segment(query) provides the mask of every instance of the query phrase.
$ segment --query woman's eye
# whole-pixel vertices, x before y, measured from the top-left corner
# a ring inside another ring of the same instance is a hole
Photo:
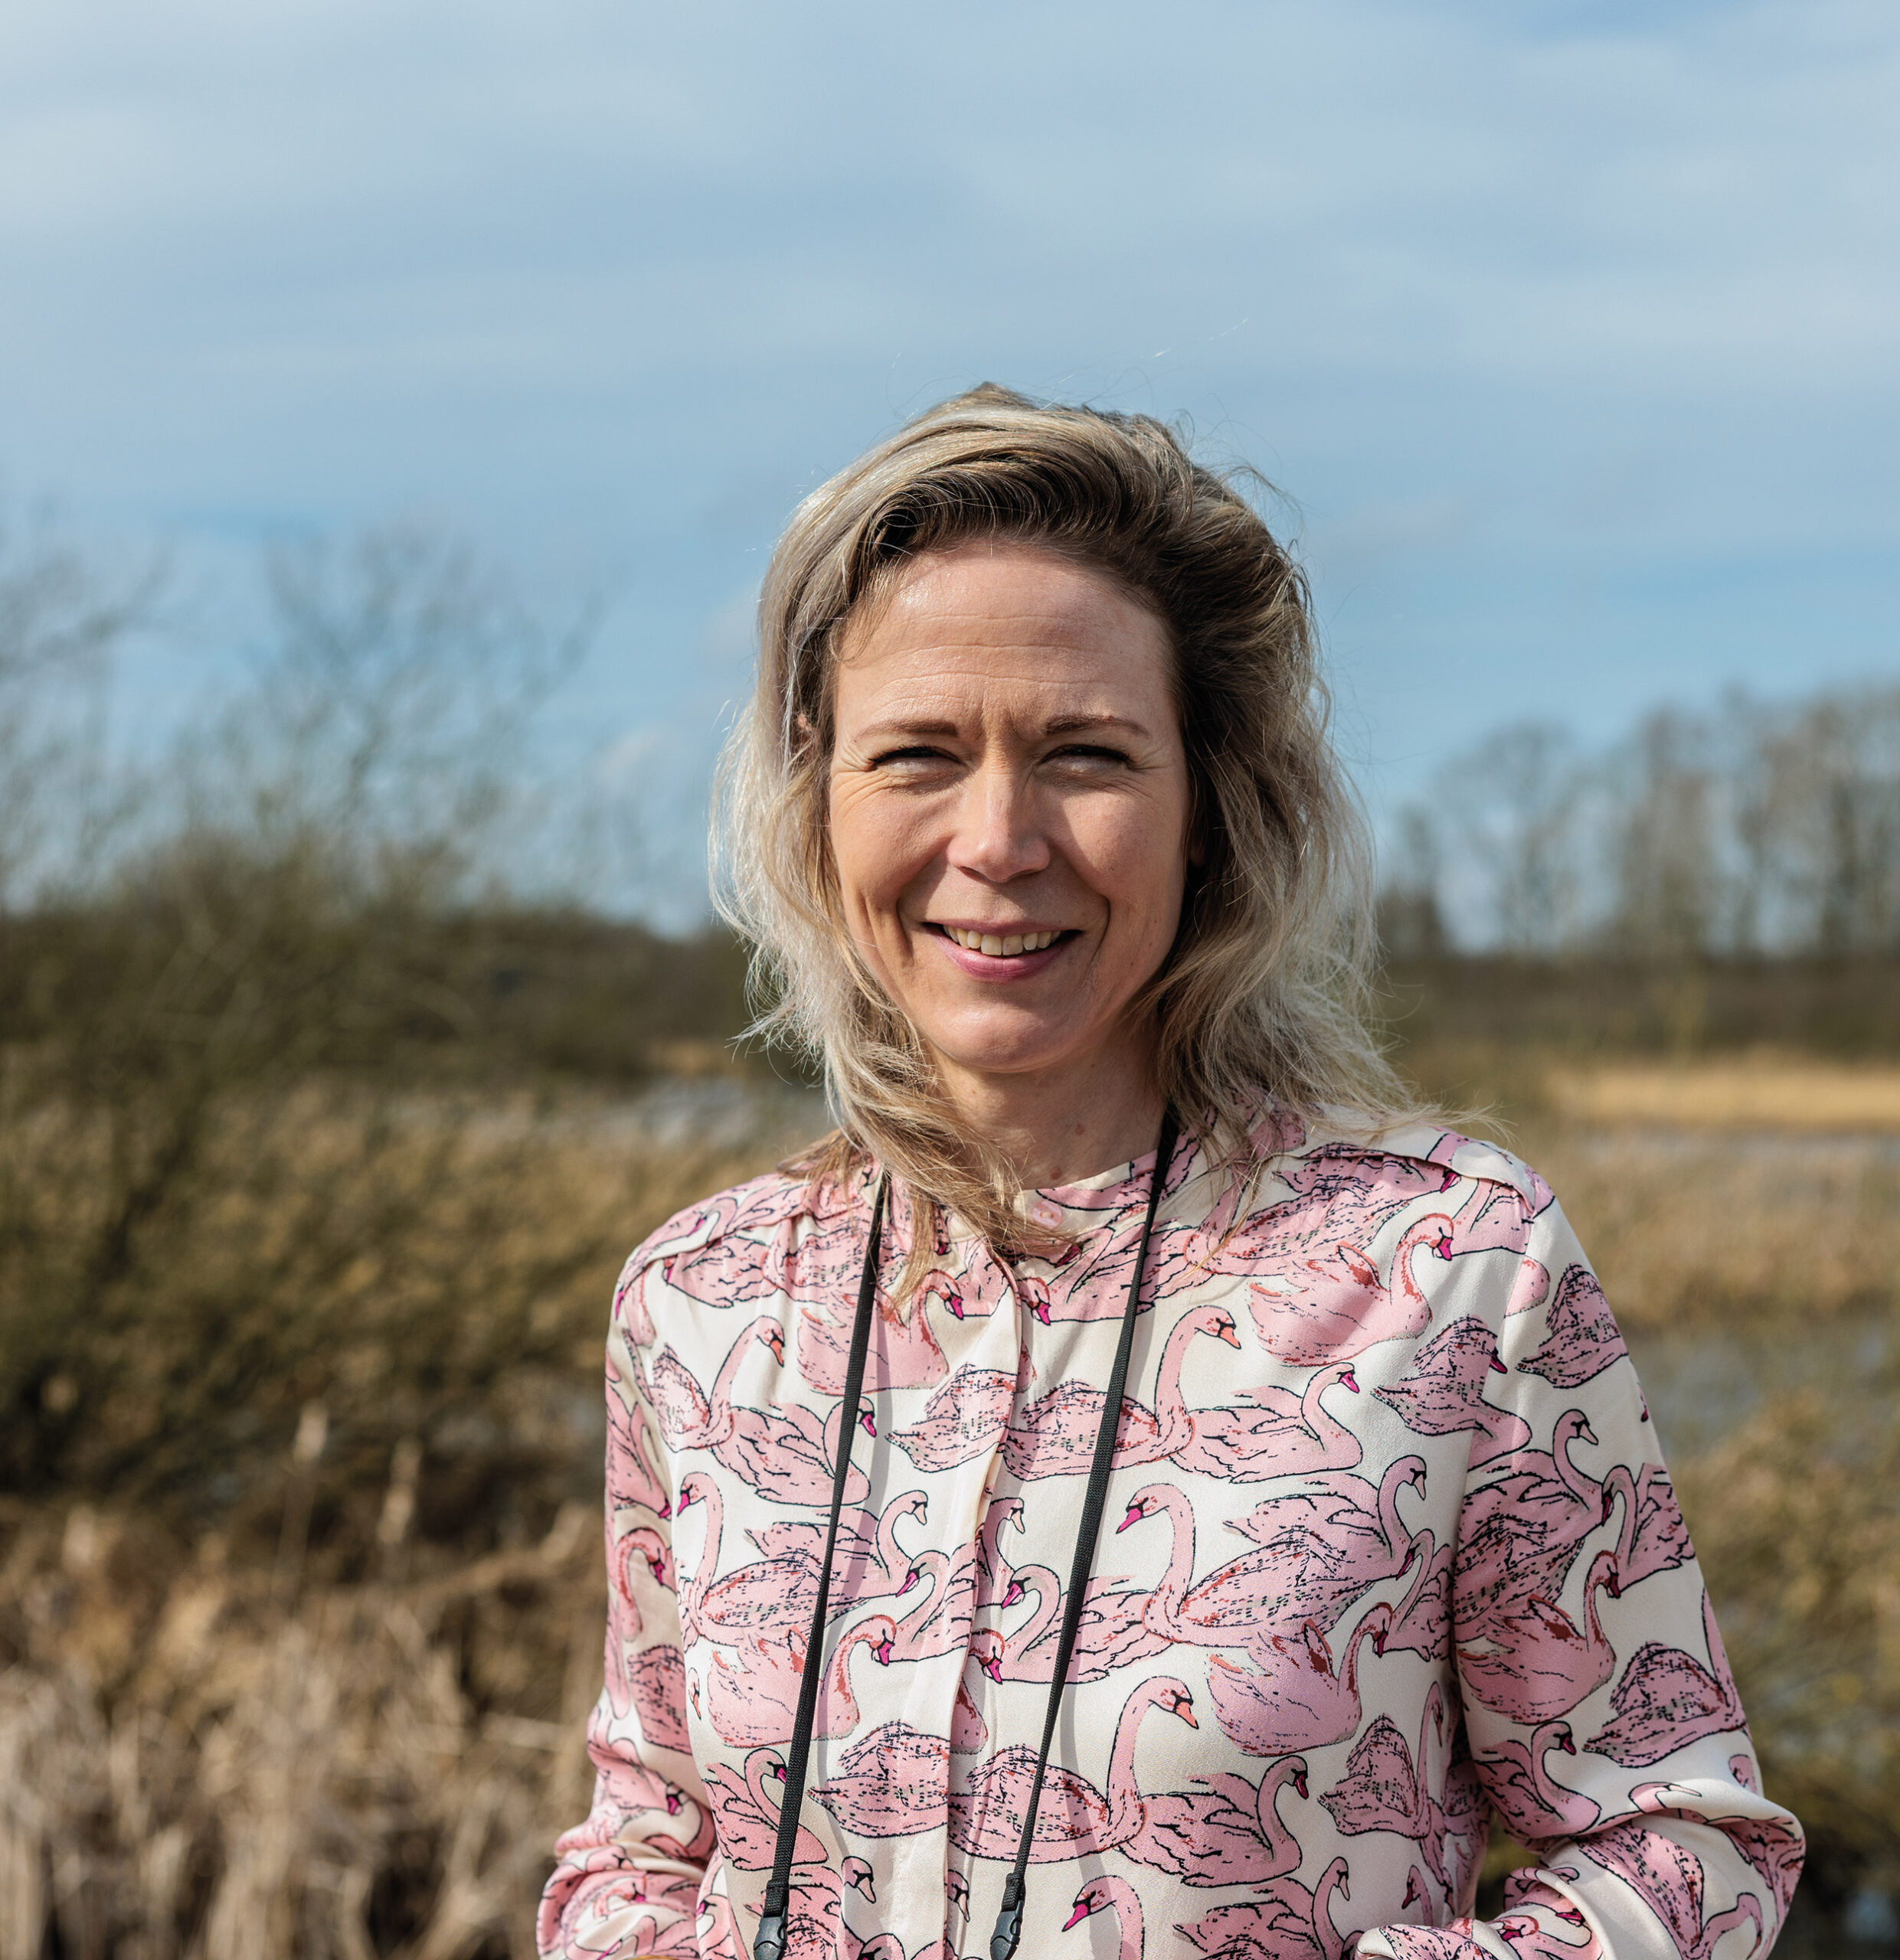
[[[950,760],[943,751],[927,747],[914,746],[881,752],[872,758],[875,767],[904,769],[943,764]]]
[[[1048,759],[1052,763],[1085,767],[1097,767],[1127,764],[1128,757],[1122,752],[1104,746],[1071,744],[1052,753]]]

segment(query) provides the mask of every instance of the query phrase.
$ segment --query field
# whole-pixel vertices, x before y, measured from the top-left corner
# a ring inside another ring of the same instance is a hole
[[[583,1090],[572,1073],[510,1086],[434,1076],[379,1092],[358,1076],[312,1074],[279,1095],[224,1089],[191,1169],[139,1219],[135,1251],[113,1261],[126,1126],[71,1113],[8,1077],[0,1148],[7,1391],[17,1412],[0,1514],[0,1960],[287,1955],[435,1960],[531,1954],[533,1907],[552,1836],[587,1801],[579,1725],[600,1679],[599,1346],[608,1288],[624,1250],[680,1201],[770,1161],[814,1119],[809,1093],[729,1071],[686,1029],[656,1060],[698,1077]],[[1479,1104],[1552,1181],[1596,1260],[1641,1367],[1775,1792],[1800,1811],[1814,1840],[1806,1909],[1818,1938],[1853,1896],[1900,1891],[1900,1439],[1890,1413],[1900,1378],[1900,1067],[1788,1025],[1738,1047],[1671,1044],[1681,1019],[1664,993],[1650,1023],[1586,1046],[1474,1014],[1478,985],[1408,1009],[1406,1062],[1434,1096]]]

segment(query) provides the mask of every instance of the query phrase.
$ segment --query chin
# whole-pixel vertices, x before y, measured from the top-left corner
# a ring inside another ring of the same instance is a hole
[[[953,1067],[976,1074],[1018,1074],[1037,1073],[1073,1060],[1081,1044],[1071,1031],[1025,1030],[1006,1034],[994,1029],[971,1030],[952,1027],[934,1031],[927,1027],[921,1031],[930,1047]]]

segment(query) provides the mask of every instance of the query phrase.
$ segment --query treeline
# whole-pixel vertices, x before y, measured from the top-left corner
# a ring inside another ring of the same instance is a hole
[[[1526,956],[1586,952],[1636,961],[1892,955],[1900,952],[1900,684],[1820,694],[1800,702],[1770,704],[1735,694],[1712,714],[1663,708],[1605,753],[1581,753],[1564,729],[1538,723],[1505,727],[1445,766],[1429,795],[1401,812],[1381,903],[1387,946],[1402,959],[1479,946]]]

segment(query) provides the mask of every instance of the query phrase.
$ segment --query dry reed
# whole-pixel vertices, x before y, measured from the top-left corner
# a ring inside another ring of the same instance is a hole
[[[476,1121],[448,1100],[313,1089],[221,1125],[195,1200],[149,1241],[139,1316],[153,1354],[132,1361],[122,1338],[68,1344],[79,1417],[117,1436],[111,1451],[73,1446],[74,1485],[0,1503],[0,1960],[82,1958],[525,1960],[549,1843],[587,1799],[580,1724],[599,1681],[598,1365],[604,1292],[620,1252],[664,1210],[763,1161],[787,1139],[783,1130],[743,1151],[654,1150],[597,1103],[517,1100]],[[1560,1191],[1630,1328],[1714,1590],[1773,1787],[1808,1818],[1822,1885],[1900,1880],[1900,1455],[1892,1432],[1900,1174],[1885,1146],[1583,1129],[1528,1096],[1518,1144]],[[31,1193],[49,1223],[83,1237],[83,1181]],[[76,1166],[95,1144],[44,1119],[38,1161]],[[110,1459],[113,1491],[74,1501]],[[148,1458],[171,1468],[140,1484],[125,1467]],[[1703,1406],[1705,1365],[1728,1401]]]

